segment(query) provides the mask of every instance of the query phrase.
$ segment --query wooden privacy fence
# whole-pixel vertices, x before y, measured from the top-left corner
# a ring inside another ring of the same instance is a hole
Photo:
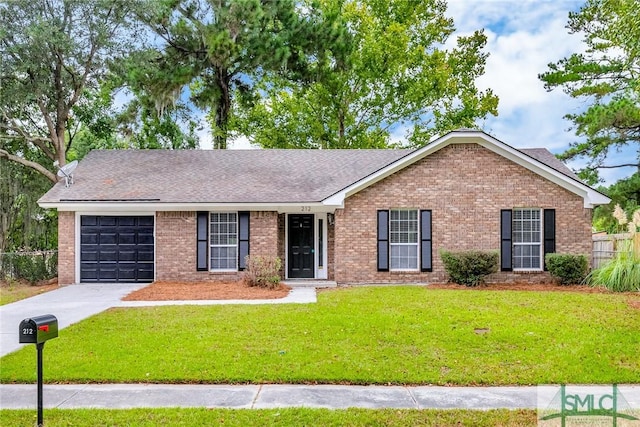
[[[619,252],[631,250],[631,244],[633,245],[633,249],[636,253],[640,253],[640,233],[635,233],[633,238],[630,233],[618,233],[620,234],[596,235],[592,236],[593,241],[592,260],[592,268],[598,268],[614,257]]]

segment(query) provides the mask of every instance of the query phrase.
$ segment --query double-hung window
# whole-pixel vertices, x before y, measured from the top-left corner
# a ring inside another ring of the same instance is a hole
[[[210,269],[214,271],[236,271],[238,267],[238,214],[235,212],[212,212],[210,215]]]
[[[390,210],[389,229],[390,233],[389,237],[390,253],[390,270],[418,270],[418,251],[419,233],[418,210],[412,209],[397,209],[395,210]]]
[[[541,270],[543,266],[542,257],[542,220],[541,209],[533,208],[519,208],[513,210],[512,227],[513,251],[513,270]]]

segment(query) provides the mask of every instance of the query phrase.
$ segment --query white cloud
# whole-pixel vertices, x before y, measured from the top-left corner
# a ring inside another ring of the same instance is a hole
[[[485,51],[489,53],[484,75],[476,82],[480,90],[491,88],[499,98],[499,117],[491,117],[479,125],[494,136],[508,144],[519,148],[532,147],[544,147],[556,154],[568,149],[570,143],[578,141],[578,137],[569,129],[572,124],[563,118],[567,114],[580,112],[586,106],[580,101],[571,98],[558,89],[548,93],[538,75],[548,70],[548,64],[585,49],[580,35],[570,35],[566,27],[569,11],[578,11],[584,2],[571,0],[547,1],[505,0],[449,0],[447,15],[453,18],[457,31],[449,41],[452,45],[458,35],[466,35],[483,28],[488,39]],[[607,185],[630,174],[629,170],[609,170],[600,172]],[[585,160],[575,160],[568,165],[575,169],[585,166]]]

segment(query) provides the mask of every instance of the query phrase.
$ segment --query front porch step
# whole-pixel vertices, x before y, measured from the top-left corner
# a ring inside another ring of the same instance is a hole
[[[337,282],[328,280],[310,279],[289,279],[282,282],[286,285],[292,288],[333,288],[337,287]]]

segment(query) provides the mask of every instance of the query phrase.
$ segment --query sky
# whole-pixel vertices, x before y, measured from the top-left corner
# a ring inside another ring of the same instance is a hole
[[[545,147],[556,155],[567,149],[570,143],[579,140],[570,129],[571,123],[562,117],[570,113],[578,113],[586,107],[584,101],[572,99],[559,88],[547,93],[542,82],[538,78],[538,74],[545,72],[549,63],[555,62],[576,52],[585,51],[581,35],[570,35],[566,27],[569,11],[578,11],[585,1],[568,0],[448,0],[448,16],[453,17],[457,32],[448,40],[452,43],[457,35],[467,35],[478,29],[484,28],[488,41],[484,51],[489,53],[484,75],[476,82],[480,90],[491,88],[499,98],[498,116],[489,118],[476,124],[481,128],[498,139],[517,148]],[[607,185],[633,173],[633,168],[601,170],[601,176]],[[238,139],[230,144],[232,148],[250,148],[247,139]],[[203,131],[201,141],[202,148],[211,148],[210,138]],[[567,163],[569,167],[576,169],[584,165],[584,159]],[[393,138],[401,138],[405,130],[398,128]]]

